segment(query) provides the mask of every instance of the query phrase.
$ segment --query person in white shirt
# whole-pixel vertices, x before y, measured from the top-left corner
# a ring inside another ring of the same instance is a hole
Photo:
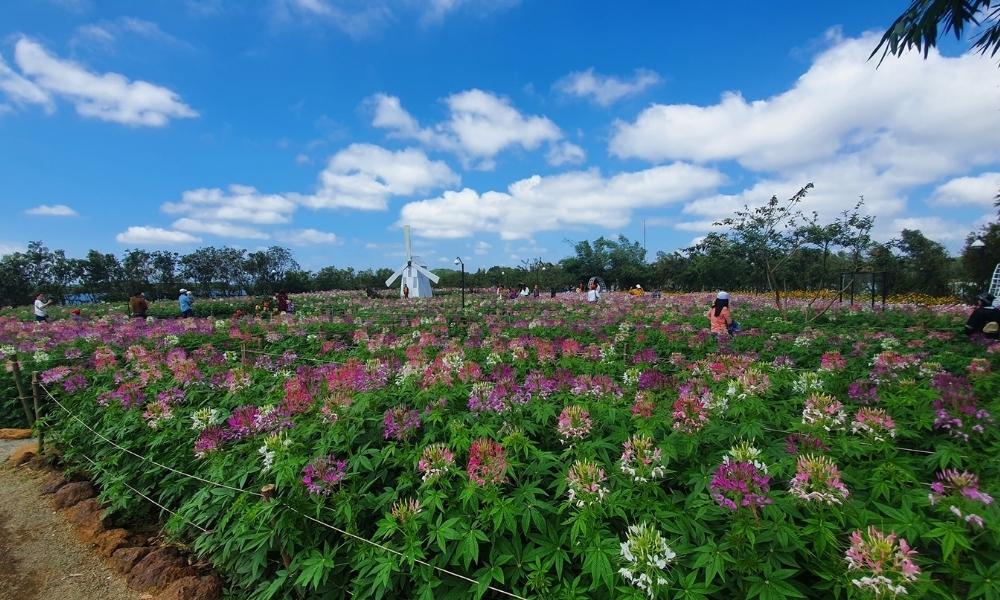
[[[45,322],[48,318],[46,308],[54,302],[51,300],[45,301],[45,293],[38,293],[34,302],[34,314],[36,322]]]
[[[587,295],[587,301],[590,303],[596,303],[600,298],[600,294],[598,286],[595,282],[590,284],[589,289]]]

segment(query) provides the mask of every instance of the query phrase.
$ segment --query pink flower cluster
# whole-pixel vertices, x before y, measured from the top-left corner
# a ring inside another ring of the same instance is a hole
[[[557,430],[561,443],[566,444],[570,444],[587,436],[591,429],[592,423],[588,411],[583,407],[576,405],[571,405],[564,408],[559,415],[557,425]]]
[[[497,442],[487,438],[478,438],[471,444],[469,460],[466,469],[470,481],[480,486],[501,484],[505,479],[507,464],[504,447]]]
[[[761,472],[753,463],[745,461],[729,461],[720,465],[715,472],[710,483],[711,496],[721,507],[734,511],[744,508],[749,508],[755,515],[758,508],[772,503],[772,499],[768,497],[769,487],[769,477]]]
[[[421,424],[421,415],[417,410],[404,406],[398,406],[387,410],[384,414],[383,423],[383,434],[385,439],[406,440],[413,436],[419,428]]]
[[[608,492],[607,488],[602,485],[606,478],[604,469],[592,461],[578,460],[570,468],[566,478],[568,495],[570,503],[580,508],[601,502]]]
[[[877,597],[903,595],[907,594],[906,585],[915,581],[920,573],[920,569],[913,561],[916,552],[910,548],[906,540],[893,533],[887,535],[870,525],[866,531],[856,530],[851,535],[851,544],[845,555],[849,572],[857,572],[860,576],[852,580],[853,584],[859,588],[873,593]]]
[[[679,399],[673,403],[673,429],[688,433],[693,433],[704,427],[709,419],[707,403],[704,399],[704,389],[696,387],[692,384],[685,384],[679,391]]]
[[[885,410],[879,408],[863,407],[858,410],[851,425],[851,429],[852,433],[860,434],[875,441],[885,441],[890,438],[894,438],[896,434],[894,421]]]
[[[939,397],[933,404],[935,415],[934,427],[948,431],[951,435],[968,442],[973,434],[980,435],[985,432],[985,426],[993,422],[992,417],[988,411],[979,407],[971,385],[966,378],[943,372],[933,376],[931,384],[939,393]]]
[[[843,370],[847,365],[846,360],[841,356],[840,352],[833,351],[823,353],[820,360],[820,369],[834,372]]]
[[[620,467],[623,472],[631,476],[633,480],[640,483],[662,478],[666,472],[662,462],[662,450],[656,446],[650,437],[640,434],[629,438],[623,445],[623,451],[620,458]]]
[[[418,462],[417,467],[422,476],[423,481],[433,480],[438,478],[445,474],[451,468],[454,463],[454,455],[446,445],[438,443],[425,447]]]
[[[302,482],[310,494],[327,496],[346,478],[346,461],[337,459],[333,454],[323,457],[318,457],[309,462],[302,470]]]
[[[830,395],[822,394],[812,394],[806,399],[802,415],[802,423],[829,431],[843,427],[846,420],[846,415],[843,404]]]
[[[823,456],[817,455],[801,455],[798,459],[796,467],[796,474],[790,482],[789,492],[800,499],[809,502],[822,502],[830,505],[835,504],[841,504],[849,494],[847,487],[841,480],[839,470],[833,461]]]
[[[652,417],[652,414],[655,409],[656,405],[654,401],[646,396],[644,392],[637,392],[631,411],[634,416],[648,419]]]

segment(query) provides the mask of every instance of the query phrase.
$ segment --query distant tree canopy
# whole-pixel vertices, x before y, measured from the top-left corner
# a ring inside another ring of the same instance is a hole
[[[980,27],[971,46],[981,53],[995,56],[1000,50],[1000,0],[914,0],[911,4],[889,27],[872,53],[872,57],[882,52],[880,62],[889,54],[899,56],[913,47],[922,52],[926,58],[931,48],[938,45],[939,29],[943,29],[944,34],[953,33],[959,40],[968,26]]]
[[[875,218],[862,214],[863,199],[831,220],[822,222],[815,213],[802,212],[810,186],[806,186],[784,201],[774,197],[758,206],[742,208],[693,246],[673,252],[659,252],[650,263],[642,244],[622,236],[570,242],[573,253],[554,263],[531,258],[515,266],[496,265],[465,273],[465,287],[479,291],[499,286],[538,286],[544,291],[573,287],[595,275],[603,278],[608,285],[624,288],[640,284],[645,288],[675,291],[752,290],[771,293],[780,307],[785,290],[839,290],[841,273],[871,270],[888,273],[889,292],[941,294],[982,290],[1000,259],[1000,222],[970,233],[960,257],[950,257],[945,247],[916,230],[903,230],[898,238],[877,244],[870,237]],[[127,250],[120,256],[91,249],[83,258],[68,258],[63,250],[51,250],[40,241],[30,242],[26,251],[0,256],[0,305],[25,304],[40,290],[60,301],[120,300],[139,290],[151,298],[175,298],[181,286],[203,296],[231,296],[327,290],[385,289],[384,282],[394,271],[388,268],[358,270],[326,266],[313,273],[302,269],[287,248],[275,246],[254,252],[228,247],[204,247],[184,255],[168,251]],[[437,287],[458,287],[462,282],[460,270],[433,269],[441,279]],[[977,237],[985,242],[984,248],[971,246]]]

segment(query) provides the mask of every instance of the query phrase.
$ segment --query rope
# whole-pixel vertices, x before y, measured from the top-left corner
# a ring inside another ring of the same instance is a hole
[[[96,431],[74,413],[67,408],[53,396],[46,386],[39,384],[48,396],[61,408],[74,419],[99,438],[117,448],[139,459],[176,474],[214,486],[267,499],[260,493],[201,478],[162,464],[150,458],[143,456],[123,447]],[[283,502],[277,501],[282,507],[303,517],[310,521],[355,540],[405,558],[405,554],[382,544],[342,529],[313,517]],[[417,563],[461,580],[478,585],[478,581],[469,577],[429,563],[419,559],[412,559]],[[529,600],[524,597],[491,585],[486,588],[501,595],[521,600]],[[125,484],[130,489],[162,508],[171,512],[137,490]],[[194,526],[206,533],[210,533],[199,526]]]

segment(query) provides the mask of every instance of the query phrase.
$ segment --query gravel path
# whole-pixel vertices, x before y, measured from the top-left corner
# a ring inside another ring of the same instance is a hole
[[[122,578],[106,567],[91,550],[75,538],[69,524],[51,507],[51,497],[44,497],[38,492],[43,476],[24,468],[15,469],[5,462],[12,450],[29,440],[11,442],[0,440],[0,600],[138,600],[142,594],[128,589]]]

